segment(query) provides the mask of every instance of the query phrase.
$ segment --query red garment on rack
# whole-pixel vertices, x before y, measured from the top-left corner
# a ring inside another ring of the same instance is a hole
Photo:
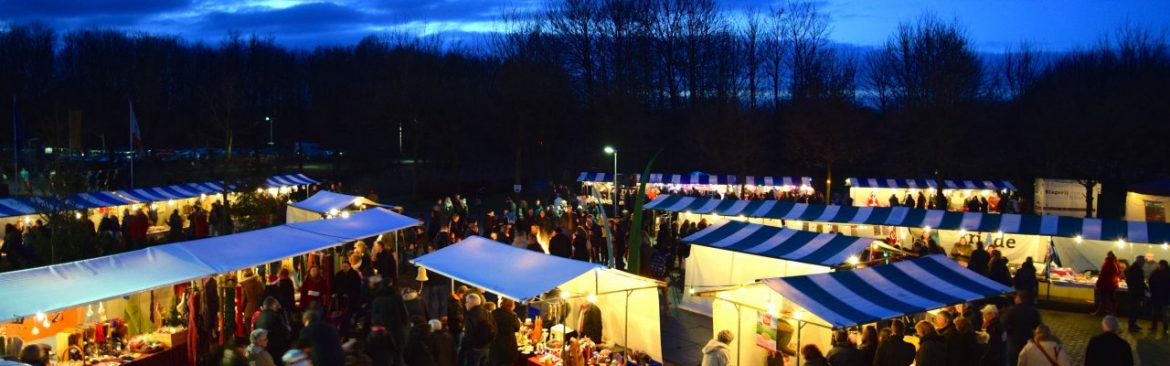
[[[234,314],[235,330],[235,337],[240,338],[247,337],[250,333],[250,329],[245,329],[244,317],[242,313],[243,306],[242,301],[242,288],[239,284],[234,287],[235,293],[235,305],[233,313]]]

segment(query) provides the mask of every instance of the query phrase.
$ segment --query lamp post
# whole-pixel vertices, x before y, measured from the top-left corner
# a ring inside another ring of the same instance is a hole
[[[603,151],[607,154],[613,155],[614,171],[613,182],[614,184],[612,201],[613,207],[613,218],[618,218],[618,208],[620,189],[618,179],[618,154],[617,150],[610,146],[606,146]]]
[[[273,131],[274,131],[273,127],[273,123],[270,117],[269,116],[265,116],[265,121],[267,121],[269,125],[270,129],[269,130],[269,137],[268,146],[274,146]]]

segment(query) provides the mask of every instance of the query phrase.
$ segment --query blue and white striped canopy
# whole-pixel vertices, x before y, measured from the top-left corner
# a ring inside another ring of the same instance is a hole
[[[0,200],[0,217],[10,217],[36,214],[46,210],[76,210],[125,205],[136,203],[134,201],[117,195],[111,192],[95,192],[91,193],[79,193],[66,196],[63,202],[54,198],[46,197],[6,198]]]
[[[38,211],[36,207],[37,205],[28,198],[5,198],[0,200],[0,217],[22,216],[36,213]]]
[[[215,182],[207,182],[205,183],[190,183],[160,187],[142,188],[116,191],[115,193],[121,196],[143,203],[148,202],[165,201],[175,199],[186,199],[200,196],[202,194],[213,194],[222,192],[224,188],[222,184]]]
[[[770,200],[725,200],[674,195],[662,195],[646,205],[646,209],[727,216],[742,215],[746,217],[851,224],[880,225],[922,228],[927,226],[938,229],[955,230],[962,229],[977,232],[998,232],[1017,234],[1074,237],[1080,236],[1084,239],[1109,241],[1124,240],[1129,242],[1158,244],[1170,242],[1170,223],[1056,216],[1047,215],[995,214],[918,209],[907,207],[860,207],[808,204]]]
[[[690,185],[736,185],[738,180],[735,175],[719,175],[702,173],[680,174],[673,174],[651,173],[646,181],[651,184],[667,184]],[[636,175],[640,180],[640,173]]]
[[[845,327],[873,322],[1009,293],[1014,290],[967,269],[942,255],[932,255],[926,257],[871,267],[820,274],[766,279],[762,282],[776,292],[811,312],[835,327]]]
[[[699,245],[774,258],[827,266],[837,266],[844,262],[848,257],[864,250],[874,239],[831,234],[824,234],[736,221],[728,221],[724,223],[710,226],[683,239],[683,241]]]
[[[790,177],[768,176],[746,176],[744,185],[754,186],[777,187],[783,186],[798,187],[811,185],[812,179],[809,177]]]
[[[265,183],[265,187],[276,187],[291,186],[306,185],[319,184],[320,182],[300,173],[295,174],[279,175],[268,178]]]
[[[613,173],[586,172],[581,172],[577,179],[578,182],[613,182],[614,178]]]
[[[1001,190],[1005,189],[1010,190],[1016,190],[1016,188],[1010,181],[974,180],[944,180],[941,185],[936,180],[930,179],[896,179],[874,178],[847,178],[847,183],[850,187],[857,188],[867,188],[926,189],[930,188],[943,189]]]

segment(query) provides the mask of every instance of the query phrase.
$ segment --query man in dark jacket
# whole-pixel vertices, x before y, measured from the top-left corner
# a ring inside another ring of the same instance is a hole
[[[968,263],[967,268],[983,276],[988,276],[988,270],[991,257],[989,253],[985,250],[983,240],[976,240],[975,248],[972,252]]]
[[[554,235],[549,241],[549,253],[552,255],[564,258],[572,258],[572,245],[569,236],[562,231],[564,230],[557,228]]]
[[[1128,328],[1131,333],[1141,331],[1142,328],[1138,326],[1137,321],[1144,313],[1144,302],[1147,289],[1145,279],[1145,273],[1143,268],[1145,264],[1145,256],[1138,256],[1130,267],[1126,271],[1126,276],[1125,280],[1128,288],[1129,300],[1128,309],[1129,315]]]
[[[863,354],[849,339],[849,335],[847,331],[839,329],[833,332],[833,346],[828,352],[826,356],[829,365],[836,366],[860,366],[864,365]]]
[[[433,348],[429,338],[431,331],[431,326],[422,318],[417,316],[412,318],[413,325],[410,331],[409,339],[404,352],[404,361],[407,366],[431,366],[436,365]]]
[[[508,299],[503,299],[499,308],[493,311],[492,315],[496,329],[497,336],[493,340],[490,353],[491,365],[496,366],[510,366],[518,359],[519,355],[517,348],[517,339],[513,335],[520,331],[521,323],[515,312],[515,302]]]
[[[1033,294],[1028,291],[1018,291],[1015,297],[1015,304],[1004,312],[1003,323],[1007,337],[1008,351],[1007,356],[1010,366],[1016,366],[1019,358],[1014,356],[1019,354],[1027,343],[1033,336],[1033,331],[1041,322],[1041,315],[1033,305]]]
[[[274,359],[279,359],[279,355],[283,355],[288,350],[291,345],[291,331],[286,322],[280,310],[281,306],[280,302],[274,297],[269,296],[265,298],[262,305],[262,309],[254,324],[254,329],[263,329],[268,331],[268,345],[267,349],[270,354],[274,355]]]
[[[1106,315],[1102,321],[1103,333],[1091,338],[1087,346],[1085,354],[1085,366],[1132,366],[1134,361],[1131,349],[1129,343],[1116,334],[1120,329],[1120,325],[1118,319],[1112,315]]]
[[[574,231],[574,235],[572,241],[573,253],[572,258],[578,260],[588,262],[590,261],[590,257],[588,247],[588,235],[583,227],[579,227]]]
[[[1151,332],[1157,332],[1158,324],[1162,323],[1162,336],[1170,335],[1170,326],[1166,317],[1167,306],[1170,306],[1170,264],[1165,260],[1160,260],[1156,269],[1150,275],[1148,282],[1151,295],[1150,301],[1153,312],[1153,320]]]
[[[1004,353],[1005,341],[1003,337],[1004,329],[1000,321],[998,308],[992,304],[987,304],[981,311],[983,322],[983,329],[988,336],[988,341],[982,355],[979,359],[979,365],[994,366],[1002,366],[1004,363]]]
[[[303,313],[303,319],[305,327],[301,330],[298,342],[311,348],[311,358],[314,365],[345,365],[345,354],[342,348],[338,332],[326,322],[321,320],[321,312],[314,310]]]
[[[874,366],[907,366],[914,362],[916,354],[916,349],[913,345],[903,340],[906,328],[905,323],[901,320],[894,320],[891,325],[891,334],[889,338],[879,344],[874,359]]]
[[[934,325],[939,335],[944,338],[947,350],[947,364],[954,365],[958,365],[965,362],[960,358],[966,355],[961,352],[950,352],[949,350],[959,349],[963,348],[962,340],[953,322],[955,317],[953,313],[948,310],[942,310],[935,314]]]
[[[397,350],[393,355],[393,359],[397,360],[402,358],[402,347],[406,345],[406,338],[409,331],[408,324],[408,314],[402,297],[397,289],[392,286],[383,286],[377,285],[371,285],[378,288],[370,309],[370,325],[378,327],[384,327],[391,337],[391,342]],[[375,284],[381,281],[370,281]]]
[[[483,366],[487,364],[489,348],[495,336],[495,329],[491,314],[482,306],[483,298],[477,293],[469,293],[465,298],[466,313],[464,327],[464,334],[459,351],[459,365],[464,366]]]

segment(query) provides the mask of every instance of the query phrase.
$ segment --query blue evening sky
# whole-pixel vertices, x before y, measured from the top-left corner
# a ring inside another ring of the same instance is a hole
[[[501,15],[510,11],[538,9],[544,0],[349,0],[331,1],[309,0],[0,0],[0,23],[44,22],[60,31],[96,27],[177,35],[193,41],[217,42],[230,31],[276,37],[277,42],[295,47],[350,44],[371,33],[398,31],[427,35],[440,34],[474,43],[498,29]],[[875,46],[883,43],[901,22],[911,21],[924,13],[933,13],[945,19],[957,19],[971,37],[979,51],[996,52],[1022,41],[1027,41],[1045,50],[1059,52],[1094,44],[1107,34],[1126,24],[1145,26],[1158,32],[1170,31],[1170,0],[1091,1],[1077,0],[819,0],[819,5],[832,17],[832,39],[837,42],[862,46]],[[751,8],[767,9],[775,1],[717,0],[723,9],[730,12],[742,12]]]

